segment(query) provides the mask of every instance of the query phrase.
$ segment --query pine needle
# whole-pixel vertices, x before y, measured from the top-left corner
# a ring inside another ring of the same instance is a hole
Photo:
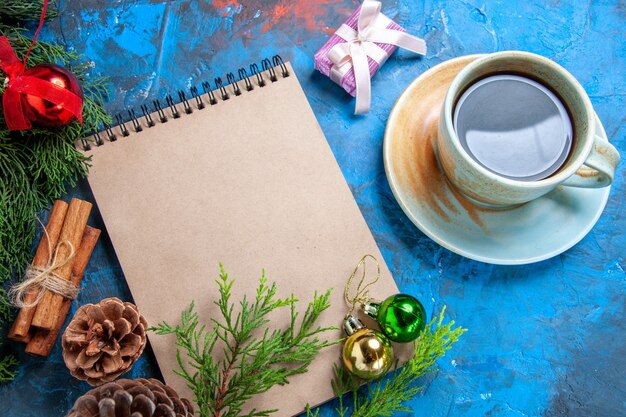
[[[0,2],[0,21],[8,20],[18,22],[38,21],[40,16],[43,4],[43,0],[9,0]],[[54,7],[49,7],[46,18],[51,19],[57,16],[57,13]]]
[[[12,355],[7,355],[0,360],[0,383],[10,382],[14,379],[17,374],[17,372],[14,368],[19,364],[18,360]]]
[[[231,301],[231,291],[234,283],[220,264],[220,278],[216,282],[219,288],[220,298],[216,302],[222,317],[211,319],[211,326],[202,325],[193,303],[181,314],[181,325],[174,326],[164,323],[149,329],[160,335],[176,334],[178,368],[175,373],[186,380],[189,387],[193,392],[201,417],[258,417],[271,415],[277,409],[259,410],[254,409],[244,414],[243,407],[255,395],[265,392],[274,386],[286,384],[291,376],[304,373],[321,349],[334,343],[320,340],[321,334],[337,328],[316,326],[320,314],[330,306],[330,290],[322,295],[316,293],[303,314],[297,311],[298,300],[293,296],[283,299],[276,298],[277,284],[269,284],[263,272],[254,300],[244,296],[238,303]],[[268,314],[283,307],[289,309],[291,316],[290,325],[285,329],[270,329]],[[224,359],[215,359],[216,348],[222,351]]]
[[[3,288],[0,288],[0,322],[3,321],[7,321],[10,319],[12,312],[12,308],[7,299],[8,296],[6,292]]]

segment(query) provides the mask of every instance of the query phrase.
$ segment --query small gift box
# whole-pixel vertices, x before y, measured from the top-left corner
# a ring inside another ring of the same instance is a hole
[[[314,60],[315,68],[346,90],[351,95],[356,97],[356,103],[355,114],[368,113],[370,104],[370,79],[386,61],[389,56],[399,47],[424,55],[426,51],[426,46],[423,40],[406,33],[406,30],[380,12],[382,4],[378,1],[366,0],[337,30],[315,55]]]

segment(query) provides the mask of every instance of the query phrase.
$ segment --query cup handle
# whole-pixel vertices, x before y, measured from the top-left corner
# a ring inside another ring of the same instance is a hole
[[[563,182],[562,185],[574,187],[587,188],[599,188],[607,186],[611,184],[613,180],[616,167],[620,160],[620,156],[616,148],[612,145],[603,137],[596,135],[594,139],[594,145],[591,152],[582,167],[578,169],[576,173]]]

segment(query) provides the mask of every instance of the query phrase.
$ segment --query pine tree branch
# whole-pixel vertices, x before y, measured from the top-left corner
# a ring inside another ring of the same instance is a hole
[[[323,295],[316,294],[300,318],[297,308],[298,299],[293,296],[284,299],[276,298],[277,284],[268,284],[264,272],[260,278],[255,297],[251,300],[245,295],[239,302],[235,311],[236,303],[231,301],[233,282],[220,264],[220,277],[216,282],[219,288],[220,298],[215,302],[222,317],[211,319],[211,329],[199,325],[200,320],[193,303],[181,315],[181,325],[174,326],[164,323],[149,329],[160,335],[174,334],[176,338],[178,367],[175,372],[184,379],[193,392],[201,417],[255,417],[268,416],[278,410],[251,410],[244,414],[243,407],[255,395],[265,392],[274,386],[286,384],[291,376],[305,372],[320,350],[334,342],[320,341],[321,334],[336,328],[316,326],[320,314],[330,306],[330,290]],[[290,326],[284,329],[270,329],[268,315],[276,310],[288,308],[290,312]],[[222,359],[215,359],[217,346],[224,354]]]
[[[38,21],[40,17],[43,5],[43,0],[7,0],[0,2],[0,22],[7,22],[20,23],[32,21]],[[48,20],[57,16],[58,14],[56,10],[55,4],[49,4],[46,19]]]
[[[17,371],[13,369],[20,363],[13,355],[8,355],[0,359],[0,383],[10,382],[14,379],[17,374]]]

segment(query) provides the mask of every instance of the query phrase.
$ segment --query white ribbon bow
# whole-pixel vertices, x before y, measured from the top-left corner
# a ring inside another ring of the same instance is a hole
[[[422,55],[426,55],[426,45],[424,40],[400,31],[386,28],[391,21],[381,13],[381,5],[380,1],[364,0],[358,20],[358,32],[344,24],[335,33],[347,42],[335,45],[328,53],[328,57],[334,66],[331,72],[331,79],[341,85],[341,80],[350,68],[354,69],[356,89],[356,101],[355,114],[364,114],[370,110],[371,95],[370,74],[368,56],[382,66],[388,57],[387,53],[375,43],[391,44]]]

